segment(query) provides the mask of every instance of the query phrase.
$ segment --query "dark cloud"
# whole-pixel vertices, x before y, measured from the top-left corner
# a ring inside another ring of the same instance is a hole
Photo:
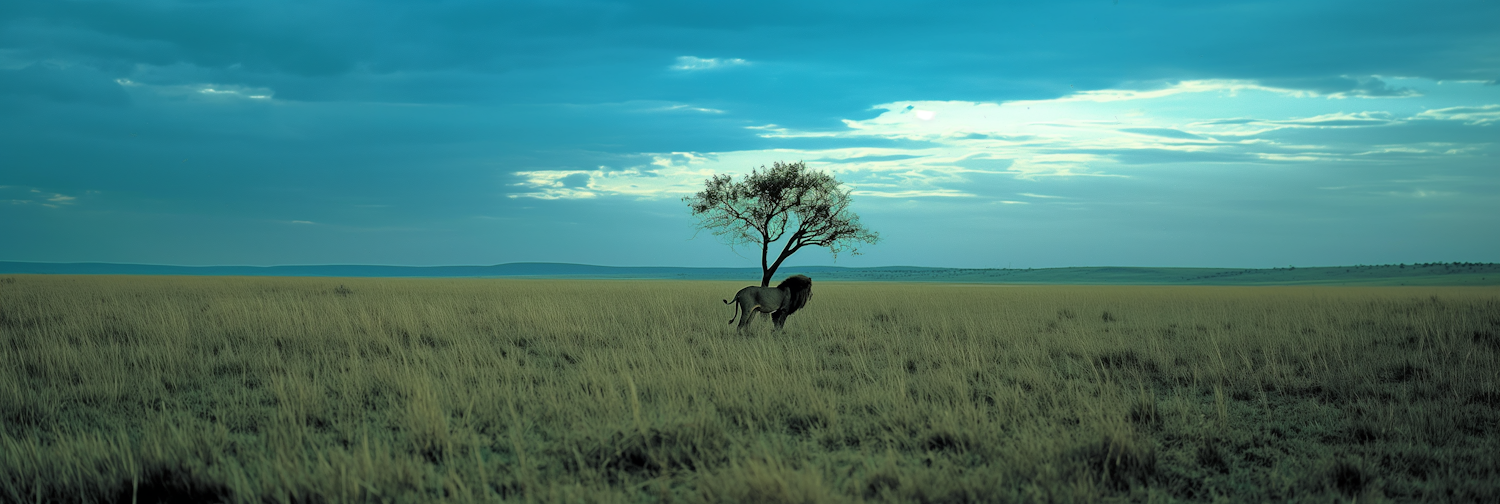
[[[976,2],[921,6],[832,2],[814,4],[637,2],[501,2],[457,1],[437,3],[173,2],[66,2],[16,0],[0,11],[0,43],[7,47],[38,46],[49,57],[126,71],[138,64],[165,66],[179,64],[233,71],[249,86],[292,77],[320,78],[283,96],[322,100],[358,98],[380,101],[573,99],[589,102],[685,96],[799,109],[822,123],[878,103],[924,95],[980,100],[1049,97],[1074,89],[1097,89],[1128,81],[1189,78],[1250,78],[1300,89],[1377,96],[1402,94],[1371,74],[1494,80],[1500,36],[1477,19],[1493,19],[1500,9],[1489,5],[1393,11],[1364,4],[1274,2],[1251,5],[1193,6],[1138,2],[1125,7],[1086,1],[1013,6]],[[666,68],[678,56],[745,58],[757,71],[737,82],[704,75],[667,75]],[[507,87],[505,94],[451,93],[477,83]],[[1261,25],[1279,26],[1277,37],[1265,37]],[[613,86],[592,85],[604,76]],[[416,78],[422,86],[403,85]]]
[[[1395,97],[1415,95],[1416,91],[1406,87],[1392,87],[1377,76],[1358,77],[1336,76],[1303,76],[1301,77],[1273,77],[1260,79],[1261,83],[1273,87],[1311,91],[1321,94],[1341,94],[1350,96],[1373,97]]]
[[[1373,77],[1356,78],[1357,83],[1351,91],[1351,93],[1359,96],[1376,97],[1386,97],[1409,96],[1416,94],[1416,91],[1406,87],[1391,87],[1380,79]]]

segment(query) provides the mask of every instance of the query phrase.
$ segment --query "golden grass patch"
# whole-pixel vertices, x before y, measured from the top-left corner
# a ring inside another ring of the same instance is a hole
[[[735,333],[723,302],[743,284],[716,282],[624,281],[13,276],[0,293],[0,501],[172,499],[237,502],[625,501],[746,502],[1212,500],[1497,500],[1500,463],[1500,288],[1443,288],[1026,286],[815,282],[813,300],[778,333],[761,317],[749,334]]]

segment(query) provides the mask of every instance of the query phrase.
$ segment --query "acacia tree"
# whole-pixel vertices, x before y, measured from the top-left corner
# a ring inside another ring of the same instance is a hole
[[[806,169],[804,162],[776,163],[768,170],[763,166],[736,182],[731,175],[717,175],[705,181],[705,190],[684,199],[699,222],[699,227],[723,238],[731,245],[759,245],[761,250],[762,286],[768,286],[775,272],[787,258],[808,245],[825,247],[836,257],[841,251],[859,255],[857,248],[860,243],[875,244],[879,239],[879,234],[862,227],[858,216],[849,210],[852,197],[831,174]],[[769,260],[772,245],[785,238],[785,243],[773,261]]]

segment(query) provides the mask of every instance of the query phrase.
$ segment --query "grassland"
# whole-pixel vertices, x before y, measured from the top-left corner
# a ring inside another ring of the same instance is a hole
[[[1500,286],[1500,263],[1440,263],[1268,268],[1112,267],[1085,267],[1002,269],[946,268],[897,266],[854,268],[823,266],[786,266],[780,269],[781,276],[803,274],[825,281],[844,281],[1077,285],[1247,285],[1428,286]],[[490,278],[652,280],[735,280],[760,278],[760,268],[613,267],[562,263],[513,263],[490,266],[376,266],[362,265],[246,266],[179,266],[95,263],[33,263],[0,261],[0,275],[21,274],[237,276],[436,278]]]
[[[644,502],[1333,501],[1500,501],[1500,289],[1492,287],[1128,287],[816,283],[813,301],[778,334],[762,319],[747,336],[732,332],[722,300],[742,284],[721,282],[22,276],[0,278],[0,502],[493,502]]]

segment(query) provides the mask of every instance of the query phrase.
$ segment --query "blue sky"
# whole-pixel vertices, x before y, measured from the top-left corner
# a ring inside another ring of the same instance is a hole
[[[732,249],[696,228],[681,200],[711,176],[796,159],[838,175],[855,193],[854,209],[884,240],[855,257],[805,249],[788,264],[903,265],[969,267],[1158,266],[1259,267],[1500,260],[1500,3],[1490,2],[829,2],[370,2],[9,0],[0,14],[0,260],[201,265],[352,264],[438,265],[546,261],[648,266],[753,266],[757,250]]]

